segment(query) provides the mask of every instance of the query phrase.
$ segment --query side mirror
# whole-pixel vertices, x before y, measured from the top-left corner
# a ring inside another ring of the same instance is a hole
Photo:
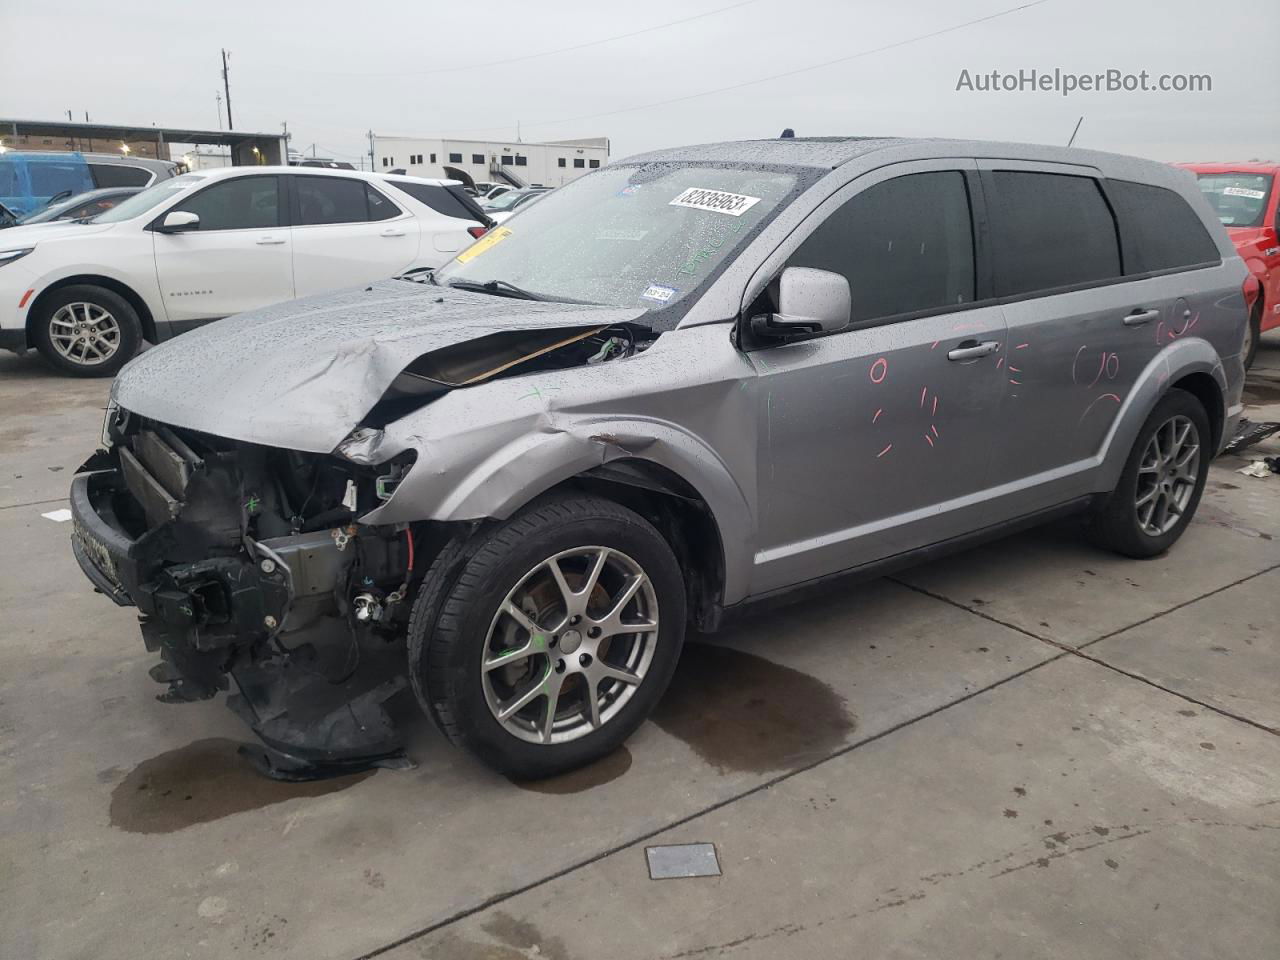
[[[164,217],[159,230],[164,233],[177,233],[199,229],[200,219],[198,215],[192,212],[184,211],[171,211]]]
[[[851,317],[851,294],[847,277],[837,273],[808,267],[787,267],[780,276],[779,312],[751,318],[751,331],[759,337],[785,340],[838,331],[849,324]]]

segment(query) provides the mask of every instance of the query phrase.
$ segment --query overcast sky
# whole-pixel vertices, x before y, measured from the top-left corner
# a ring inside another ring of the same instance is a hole
[[[513,138],[519,121],[525,141],[608,135],[615,159],[650,148],[711,140],[775,136],[787,125],[802,135],[869,134],[933,135],[1065,144],[1079,116],[1086,116],[1076,144],[1168,160],[1280,158],[1280,4],[1197,0],[1050,0],[996,19],[882,52],[753,85],[657,106],[644,106],[843,58],[1007,10],[1029,0],[918,0],[875,4],[864,0],[755,0],[726,9],[735,0],[651,0],[641,3],[488,0],[484,3],[224,0],[196,4],[174,0],[0,0],[0,117],[55,119],[69,109],[100,122],[216,128],[221,46],[230,50],[233,118],[236,128],[275,132],[287,120],[294,148],[353,159],[367,148],[363,133]],[[1212,75],[1211,93],[980,93],[955,90],[961,72],[1015,71],[1026,68],[1090,73],[1108,69]],[[476,66],[582,44],[717,10],[708,16],[623,39],[508,64]]]

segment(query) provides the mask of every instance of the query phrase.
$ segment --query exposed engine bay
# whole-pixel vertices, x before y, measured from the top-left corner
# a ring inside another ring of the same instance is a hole
[[[358,519],[390,499],[416,462],[412,449],[374,465],[357,456],[303,452],[219,437],[158,422],[113,405],[104,424],[103,448],[82,466],[72,486],[73,544],[78,563],[97,588],[121,605],[136,605],[146,647],[161,656],[150,676],[167,687],[160,700],[176,703],[206,700],[228,690],[228,704],[260,738],[261,746],[241,748],[265,774],[282,779],[309,779],[367,767],[407,765],[400,738],[383,704],[408,685],[404,640],[414,598],[433,559],[467,524],[428,522],[363,525]],[[444,392],[517,372],[600,363],[636,352],[636,331],[618,326],[498,333],[423,357],[409,365],[351,435],[356,437],[420,407]]]

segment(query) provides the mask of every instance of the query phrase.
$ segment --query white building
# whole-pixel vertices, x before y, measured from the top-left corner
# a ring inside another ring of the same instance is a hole
[[[464,174],[473,181],[505,181],[520,185],[560,186],[608,163],[610,141],[605,137],[580,140],[525,143],[506,141],[479,141],[375,136],[373,140],[374,164],[375,172],[402,168],[407,174],[421,177],[463,179],[458,173]]]

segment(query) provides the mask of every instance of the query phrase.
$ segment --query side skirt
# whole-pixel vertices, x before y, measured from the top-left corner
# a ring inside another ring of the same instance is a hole
[[[842,587],[885,576],[919,564],[934,560],[1062,518],[1086,512],[1096,501],[1096,495],[1086,495],[1058,505],[995,524],[963,535],[748,598],[731,606],[719,609],[720,616],[707,618],[708,622],[700,626],[705,633],[715,632],[741,617],[754,616],[816,596],[838,584]]]

